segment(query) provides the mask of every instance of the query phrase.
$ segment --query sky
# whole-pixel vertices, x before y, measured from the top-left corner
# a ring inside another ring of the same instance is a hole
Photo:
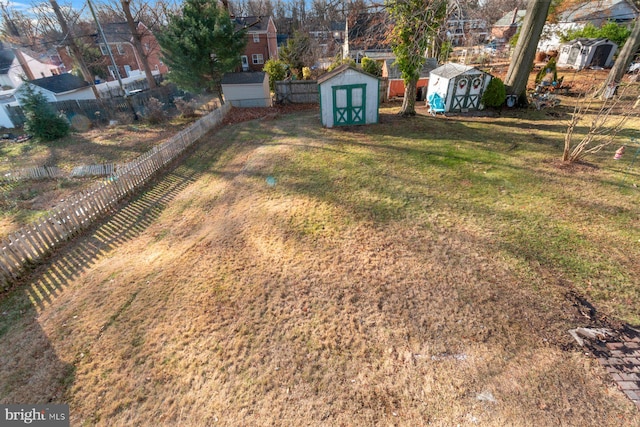
[[[22,11],[26,12],[32,7],[32,3],[49,3],[49,0],[13,0],[9,1],[5,0],[0,0],[0,3],[7,4],[9,10],[13,9]],[[74,10],[78,11],[84,8],[84,11],[88,13],[87,0],[57,0],[59,6],[62,7],[68,6],[70,3]],[[94,6],[99,4],[105,2],[104,0],[91,0]]]

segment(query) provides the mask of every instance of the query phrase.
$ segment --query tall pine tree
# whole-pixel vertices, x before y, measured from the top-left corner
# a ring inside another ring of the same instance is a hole
[[[181,88],[196,93],[204,90],[217,95],[221,98],[221,79],[223,74],[234,70],[240,63],[240,56],[247,43],[245,30],[236,31],[227,11],[218,5],[217,0],[185,0],[181,15],[175,15],[170,18],[168,25],[158,38],[164,60],[169,68],[168,79]]]

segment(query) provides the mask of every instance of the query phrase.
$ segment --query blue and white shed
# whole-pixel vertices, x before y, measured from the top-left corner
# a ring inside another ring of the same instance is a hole
[[[482,96],[487,86],[491,80],[492,76],[474,67],[456,63],[447,63],[431,71],[428,86],[428,93],[427,97],[430,103],[435,96],[444,106],[444,112],[464,112],[472,110],[478,110],[484,108],[481,102]]]
[[[379,95],[380,80],[375,76],[345,64],[322,76],[318,80],[321,122],[323,126],[330,128],[334,126],[369,124],[378,123]]]

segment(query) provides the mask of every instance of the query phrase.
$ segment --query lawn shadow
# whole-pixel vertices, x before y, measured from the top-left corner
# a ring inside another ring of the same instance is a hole
[[[165,174],[149,184],[130,200],[124,202],[110,215],[56,250],[50,258],[45,260],[23,276],[10,291],[0,296],[0,403],[33,403],[62,402],[67,391],[74,381],[75,369],[73,361],[60,361],[51,343],[38,322],[38,316],[63,293],[70,283],[93,266],[96,261],[142,233],[153,223],[176,196],[200,177],[210,162],[214,161],[227,146],[223,143],[206,144],[211,136],[205,136],[196,153],[191,152],[183,163],[169,170]]]
[[[75,368],[73,363],[61,359],[38,321],[38,313],[24,292],[16,290],[0,303],[0,404],[32,404],[65,403],[67,391],[75,379]]]

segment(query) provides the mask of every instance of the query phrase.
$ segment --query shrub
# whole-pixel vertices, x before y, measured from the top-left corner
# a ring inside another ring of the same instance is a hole
[[[537,74],[535,79],[535,83],[537,84],[546,79],[553,79],[549,83],[557,81],[557,73],[556,58],[551,58],[547,63]]]
[[[336,57],[334,61],[334,62],[331,63],[327,69],[327,73],[333,70],[339,66],[345,64],[347,64],[353,67],[357,66],[356,65],[356,62],[352,59],[351,58],[347,58],[343,59],[339,57]]]
[[[34,90],[30,84],[25,83],[20,90],[20,96],[22,107],[26,120],[24,127],[25,131],[41,141],[51,141],[66,136],[70,130],[69,122],[63,117],[56,113],[43,94]]]
[[[363,57],[365,58],[362,58],[362,70],[370,74],[380,77],[382,76],[382,67],[381,63],[378,62],[367,57]]]
[[[482,102],[485,106],[490,107],[496,108],[502,106],[506,99],[506,90],[505,86],[503,82],[500,78],[494,77],[490,82],[487,87],[482,97]]]
[[[305,80],[309,80],[311,77],[311,73],[312,75],[311,69],[308,67],[303,67],[302,69],[303,79]]]
[[[275,91],[275,82],[280,81],[285,79],[287,71],[287,66],[285,62],[271,58],[265,62],[263,70],[269,75],[269,82],[270,90]]]
[[[166,120],[166,116],[165,112],[163,108],[164,104],[157,99],[152,96],[148,101],[145,106],[145,117],[150,124],[158,124],[163,122]]]
[[[176,98],[174,101],[175,106],[180,113],[182,118],[190,118],[196,116],[196,104],[194,100],[188,101],[183,100],[185,99],[180,98]]]

